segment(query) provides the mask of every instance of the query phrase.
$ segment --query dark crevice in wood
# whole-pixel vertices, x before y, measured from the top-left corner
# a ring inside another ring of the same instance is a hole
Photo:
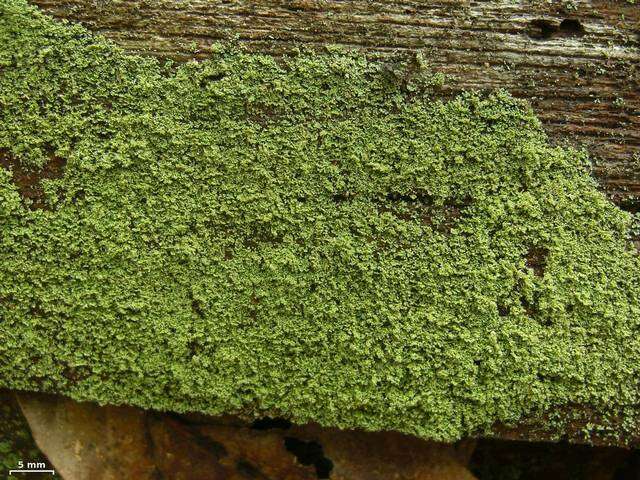
[[[543,19],[535,19],[530,22],[528,34],[531,38],[546,40],[556,37],[577,37],[585,35],[585,29],[581,22],[577,19],[565,18],[558,24],[555,20]]]
[[[558,27],[552,21],[548,20],[541,19],[537,19],[530,22],[530,29],[528,33],[531,38],[538,39],[549,39],[558,31]]]
[[[541,247],[532,246],[528,250],[525,256],[525,261],[527,268],[531,269],[536,277],[544,277],[544,272],[546,265],[546,260],[549,252],[547,248]]]
[[[559,31],[567,36],[581,36],[585,34],[585,29],[581,22],[575,19],[566,18],[561,22],[559,27]]]
[[[640,213],[640,197],[636,198],[632,197],[627,197],[622,199],[618,202],[618,206],[623,210],[628,212],[634,214]]]
[[[55,179],[63,177],[66,164],[66,160],[53,154],[52,148],[48,153],[48,160],[40,170],[34,170],[24,165],[7,149],[0,149],[0,167],[4,168],[12,173],[13,182],[16,186],[20,195],[25,203],[33,210],[47,208],[45,194],[41,182],[44,179]]]
[[[279,417],[271,418],[273,417],[265,417],[256,420],[251,424],[250,429],[265,431],[263,430],[279,429],[286,430],[291,428],[292,424],[289,420]]]
[[[324,456],[323,448],[318,442],[301,440],[293,437],[284,437],[285,448],[294,455],[299,463],[306,466],[314,465],[316,472],[317,478],[322,479],[328,479],[333,469],[333,462],[328,458]]]

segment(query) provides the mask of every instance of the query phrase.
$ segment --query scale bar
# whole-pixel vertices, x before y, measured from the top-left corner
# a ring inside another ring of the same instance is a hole
[[[53,469],[45,470],[41,470],[21,469],[16,469],[8,471],[10,476],[14,473],[50,473],[55,476],[55,472]]]

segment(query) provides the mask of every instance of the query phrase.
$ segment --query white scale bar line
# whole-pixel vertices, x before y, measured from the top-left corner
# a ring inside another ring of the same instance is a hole
[[[55,471],[53,470],[37,470],[19,469],[9,470],[9,475],[11,475],[14,473],[50,473],[55,476]]]

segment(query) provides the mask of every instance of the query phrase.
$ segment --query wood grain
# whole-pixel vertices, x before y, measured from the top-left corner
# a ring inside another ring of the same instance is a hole
[[[124,0],[31,0],[53,16],[80,22],[92,30],[104,34],[129,51],[182,61],[206,57],[211,44],[222,39],[237,38],[253,50],[280,55],[303,45],[319,46],[337,44],[364,49],[375,56],[386,57],[419,50],[425,51],[434,69],[451,76],[443,95],[452,95],[464,89],[490,90],[501,88],[530,101],[554,142],[567,142],[588,148],[595,162],[594,173],[611,199],[630,212],[640,212],[640,5],[624,0],[509,1],[413,0],[376,1],[358,0]],[[497,435],[509,438],[547,439],[556,436],[527,427],[513,429],[500,427]],[[603,444],[625,444],[624,439],[608,439]],[[567,433],[570,441],[579,441],[577,430]]]
[[[638,211],[640,206],[640,6],[626,1],[581,0],[569,1],[449,1],[283,0],[190,0],[34,0],[36,4],[55,17],[78,21],[112,39],[129,51],[182,60],[206,57],[209,47],[217,40],[237,37],[252,49],[280,55],[300,45],[340,44],[364,49],[384,56],[421,49],[427,53],[435,69],[450,75],[448,94],[464,89],[504,89],[531,102],[554,140],[576,143],[587,147],[596,161],[595,173],[610,196],[628,210]]]

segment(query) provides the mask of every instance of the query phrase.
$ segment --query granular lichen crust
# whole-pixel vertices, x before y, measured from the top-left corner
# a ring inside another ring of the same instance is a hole
[[[628,237],[632,219],[598,192],[585,153],[550,145],[529,107],[501,92],[485,97],[469,92],[445,103],[428,94],[442,79],[424,72],[420,56],[409,68],[411,75],[348,52],[305,53],[280,60],[221,46],[209,61],[175,66],[128,54],[80,27],[54,22],[19,0],[0,0],[0,151],[4,152],[0,185],[0,387],[64,393],[74,398],[179,411],[244,414],[277,413],[298,422],[313,420],[325,425],[406,432],[429,438],[450,440],[528,415],[568,405],[625,411],[640,402],[640,260]],[[37,209],[15,185],[16,170],[42,172]],[[65,168],[46,174],[53,157]]]

